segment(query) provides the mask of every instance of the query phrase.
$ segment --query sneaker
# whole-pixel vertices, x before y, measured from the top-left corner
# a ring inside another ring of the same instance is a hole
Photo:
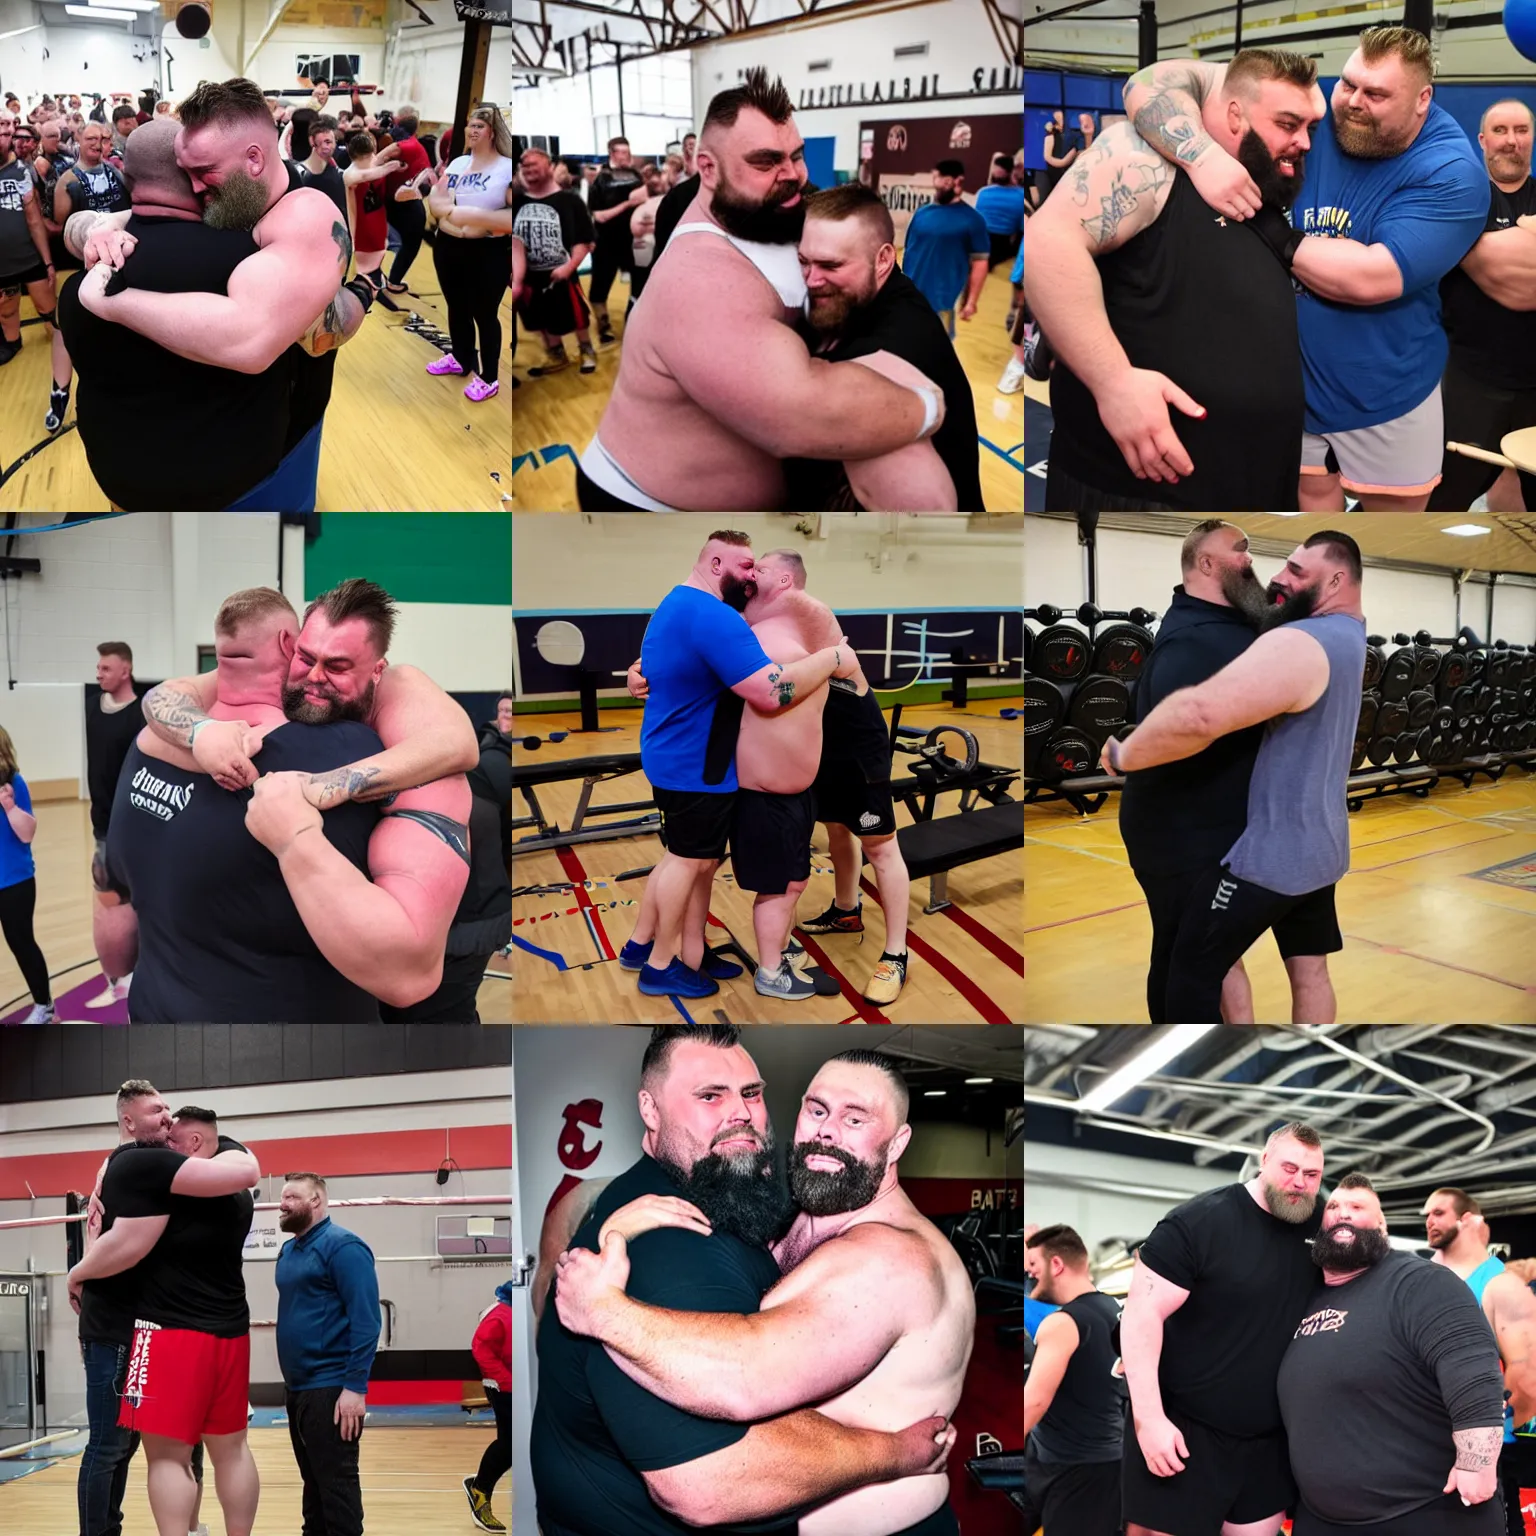
[[[70,391],[67,387],[62,390],[55,388],[50,391],[50,405],[45,417],[45,428],[50,434],[58,432],[63,424],[68,405]]]
[[[905,951],[900,957],[894,957],[887,954],[882,956],[862,994],[865,1000],[878,1005],[890,1004],[897,999],[904,985],[907,973],[908,957]]]
[[[596,371],[597,363],[595,353],[590,347],[581,348],[579,371],[583,374],[590,374]]]
[[[631,972],[639,972],[649,958],[654,945],[654,940],[639,944],[630,939],[623,945],[619,957],[621,969]]]
[[[452,355],[448,354],[426,365],[426,371],[433,376],[451,375],[463,375],[464,369]],[[533,372],[538,370],[529,370]]]
[[[12,344],[0,339],[0,367],[9,362],[20,352],[22,344],[19,339]]]
[[[721,951],[706,948],[701,969],[702,975],[718,980],[728,979],[742,974],[744,967],[727,959]]]
[[[840,908],[834,902],[820,916],[795,924],[801,931],[811,934],[840,933],[860,933],[864,931],[862,920],[862,903],[860,900],[851,912]]]
[[[787,961],[782,959],[777,972],[769,973],[760,965],[756,971],[754,981],[756,991],[761,995],[789,1000],[804,1000],[816,995],[815,986],[796,971]]]
[[[30,1011],[20,1022],[27,1025],[48,1024],[56,1021],[56,1015],[54,1006],[51,1002],[47,1004],[34,1005]]]
[[[496,396],[499,390],[499,381],[489,383],[478,377],[474,377],[462,392],[471,402],[479,403]]]
[[[680,958],[675,958],[664,968],[659,970],[647,963],[639,970],[639,990],[646,995],[701,998],[713,995],[719,991],[718,983],[687,966]]]
[[[1007,364],[997,386],[998,391],[1005,394],[1020,392],[1025,375],[1025,364],[1017,358],[1011,358]]]
[[[475,1485],[473,1477],[466,1477],[461,1481],[470,1504],[473,1521],[480,1530],[492,1532],[506,1532],[506,1526],[497,1519],[492,1512],[490,1499]]]
[[[116,981],[109,980],[107,987],[93,998],[87,1001],[85,1007],[93,1009],[103,1008],[125,1000],[129,993],[132,972]]]
[[[1024,363],[1026,376],[1040,382],[1048,381],[1054,361],[1054,353],[1042,332],[1036,327],[1032,329],[1027,327],[1024,343]]]
[[[537,366],[531,367],[527,370],[531,378],[541,378],[558,373],[571,366],[571,360],[568,354],[562,352],[558,354],[547,354],[545,363]]]
[[[599,332],[598,340],[601,345],[616,345],[618,339],[610,327],[604,327]]]

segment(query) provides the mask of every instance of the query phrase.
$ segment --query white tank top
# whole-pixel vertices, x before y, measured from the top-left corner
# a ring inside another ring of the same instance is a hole
[[[699,232],[713,234],[726,239],[751,262],[775,289],[786,307],[801,310],[805,304],[807,292],[795,244],[768,244],[744,240],[712,223],[701,221],[678,225],[673,232],[673,237]]]
[[[456,204],[463,207],[497,211],[507,206],[506,191],[512,180],[513,162],[509,157],[499,155],[488,171],[474,168],[470,155],[461,155],[447,166],[446,176],[448,189],[453,193]]]

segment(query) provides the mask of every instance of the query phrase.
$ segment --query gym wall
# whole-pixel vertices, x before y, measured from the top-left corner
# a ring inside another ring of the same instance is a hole
[[[520,134],[556,137],[562,155],[592,156],[598,164],[607,160],[607,138],[622,133],[630,139],[634,160],[658,159],[669,143],[678,142],[701,123],[708,102],[693,98],[688,54],[684,51],[631,61],[623,67],[624,123],[620,127],[618,71],[603,50],[590,68],[564,78],[543,78],[530,87],[520,78],[514,92],[511,118]],[[632,41],[643,41],[645,35],[636,25]]]
[[[173,1110],[191,1102],[217,1111],[221,1130],[253,1147],[265,1170],[259,1200],[277,1201],[285,1173],[304,1169],[327,1177],[332,1199],[387,1196],[507,1195],[510,1181],[510,1131],[506,1121],[508,1071],[498,1068],[364,1079],[221,1088],[171,1076],[154,1079]],[[468,1350],[475,1322],[512,1266],[390,1262],[378,1265],[381,1298],[395,1302],[390,1344],[381,1346],[374,1370],[374,1401],[458,1401],[458,1382],[478,1377]],[[66,1190],[89,1193],[102,1162],[116,1143],[112,1097],[42,1101],[0,1112],[0,1220],[63,1213]],[[364,1237],[378,1258],[432,1255],[438,1216],[508,1215],[506,1203],[481,1206],[383,1207],[336,1211],[332,1220]],[[49,1425],[83,1411],[83,1381],[76,1370],[78,1322],[68,1303],[61,1274],[48,1277],[44,1346],[48,1352]],[[10,1274],[66,1269],[64,1225],[0,1231],[0,1272]],[[279,1402],[274,1330],[253,1329],[253,1402]],[[277,1301],[272,1261],[248,1258],[245,1271],[253,1321],[275,1321]],[[455,1160],[446,1184],[439,1186],[435,1171],[448,1158]],[[275,1227],[277,1212],[256,1212],[257,1226]]]
[[[388,589],[399,606],[392,659],[421,667],[449,692],[500,691],[510,684],[509,653],[511,542],[510,518],[498,513],[355,513],[324,515],[319,537],[307,547],[304,570],[305,601],[351,576],[365,576]]]
[[[1024,1204],[1026,1222],[1046,1226],[1065,1221],[1091,1242],[1110,1236],[1143,1237],[1175,1205],[1203,1190],[1229,1183],[1234,1179],[1231,1170],[1192,1167],[1029,1140],[1028,1175]]]
[[[407,103],[416,105],[425,123],[450,123],[454,115],[464,33],[451,0],[425,0],[419,7],[434,24],[398,32],[394,44],[387,49],[382,71],[385,104],[392,109]],[[503,104],[504,115],[509,98],[508,87],[513,68],[510,28],[493,27],[485,74],[486,97]]]

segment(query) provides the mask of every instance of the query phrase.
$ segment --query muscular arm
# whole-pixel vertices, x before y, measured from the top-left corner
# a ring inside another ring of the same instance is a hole
[[[95,231],[108,229],[124,230],[131,216],[131,209],[109,214],[86,209],[63,217],[65,246],[75,257],[83,259],[85,244]],[[55,208],[58,212],[57,192],[64,189],[62,176],[55,195]],[[65,196],[65,207],[70,206],[67,190]]]
[[[47,228],[42,215],[39,198],[34,191],[23,200],[23,210],[28,230],[42,263],[46,267],[52,265],[52,256],[49,248]]]
[[[968,287],[963,299],[962,304],[974,306],[978,301],[989,271],[987,254],[982,253],[972,253],[969,274]]]
[[[1080,1341],[1077,1326],[1070,1317],[1058,1312],[1044,1318],[1037,1329],[1035,1357],[1025,1382],[1024,1409],[1024,1433],[1026,1438],[1049,1410],[1071,1358]]]
[[[83,1258],[70,1272],[71,1278],[79,1281],[104,1279],[132,1268],[150,1252],[168,1224],[169,1217],[164,1215],[117,1219],[109,1230],[94,1241]]]
[[[105,974],[114,978],[128,975],[136,967],[139,945],[139,932],[136,912],[130,903],[121,900],[115,891],[100,892],[92,905],[93,946]]]
[[[538,1265],[531,1289],[530,1298],[535,1318],[540,1317],[556,1272],[556,1265],[560,1254],[570,1247],[571,1240],[600,1193],[611,1181],[606,1178],[584,1180],[571,1190],[549,1210],[542,1225],[539,1246]]]
[[[1188,758],[1222,736],[1280,715],[1308,709],[1321,696],[1328,684],[1329,662],[1318,641],[1300,631],[1280,629],[1261,636],[1247,651],[1200,685],[1175,691],[1159,703],[1120,749],[1119,762],[1126,772]]]
[[[1403,291],[1403,276],[1389,248],[1380,242],[1368,245],[1353,240],[1309,238],[1301,241],[1296,251],[1292,267],[1293,274],[1318,296],[1337,302],[1362,306],[1378,305],[1400,297]]]
[[[393,1007],[406,1008],[430,995],[440,983],[446,936],[468,879],[467,828],[471,797],[466,779],[458,775],[402,794],[374,831],[369,843],[369,876],[356,868],[318,831],[311,837],[300,831],[278,854],[280,870],[308,931],[327,960],[348,979]]]
[[[1204,103],[1223,81],[1226,66],[1187,60],[1175,60],[1157,63],[1130,76],[1122,93],[1128,116],[1137,134],[1166,160],[1189,167],[1201,161],[1206,154],[1226,155],[1204,128],[1201,112]]]
[[[669,253],[670,281],[687,286],[690,324],[667,329],[651,343],[665,365],[694,403],[774,457],[863,458],[892,451],[917,439],[926,414],[921,396],[849,363],[830,364],[811,357],[800,337],[782,321],[778,298],[763,291],[756,275],[741,271],[739,254],[727,248],[699,250],[721,242],[686,241]]]
[[[869,511],[956,511],[957,495],[950,472],[929,439],[870,458],[845,460],[843,469],[858,503]],[[932,387],[932,381],[911,363],[883,350],[854,360],[909,388]],[[833,633],[834,643],[840,630]]]
[[[1138,1422],[1165,1417],[1158,1377],[1165,1321],[1188,1299],[1188,1290],[1177,1286],[1143,1265],[1137,1258],[1120,1323],[1122,1362],[1132,1403],[1134,1417]]]
[[[1077,157],[1079,152],[1076,147],[1069,149],[1065,155],[1060,157],[1053,155],[1049,147],[1052,140],[1052,135],[1047,133],[1045,142],[1044,157],[1048,165],[1057,169],[1063,169],[1071,165]]]
[[[1480,1472],[1495,1466],[1499,1458],[1502,1439],[1502,1425],[1484,1428],[1472,1428],[1452,1431],[1456,1452],[1455,1465],[1457,1469]]]
[[[208,713],[217,698],[218,676],[215,670],[190,677],[168,680],[157,685],[144,695],[142,705],[146,724],[154,734],[169,745],[190,750],[192,729],[201,721],[211,718]]]
[[[790,708],[821,686],[839,667],[839,647],[826,647],[782,666],[771,662],[734,686],[731,690],[760,712],[767,714]],[[852,652],[842,646],[842,660],[847,661]]]
[[[1461,267],[1485,294],[1506,308],[1524,312],[1536,310],[1536,230],[1523,225],[1484,234],[1461,261]]]
[[[260,1181],[261,1172],[258,1160],[250,1151],[233,1148],[208,1159],[189,1157],[177,1170],[170,1187],[172,1193],[197,1198],[216,1198],[246,1190]]]
[[[310,188],[286,195],[257,228],[266,234],[260,249],[237,266],[227,282],[228,293],[159,293],[130,289],[103,300],[99,313],[189,360],[249,374],[263,373],[288,347],[300,339],[334,299],[339,278],[345,276],[352,249],[351,238],[329,198]]]
[[[1514,1422],[1521,1425],[1536,1414],[1536,1296],[1515,1276],[1505,1273],[1494,1277],[1483,1291],[1483,1309],[1493,1329],[1504,1366],[1504,1387],[1510,1394],[1510,1405]]]

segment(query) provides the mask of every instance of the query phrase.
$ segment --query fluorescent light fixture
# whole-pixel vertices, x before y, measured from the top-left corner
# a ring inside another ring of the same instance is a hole
[[[976,1077],[963,1080],[965,1085],[981,1085],[993,1083],[994,1079],[987,1077]]]
[[[85,0],[91,10],[106,9],[131,10],[137,12],[159,12],[161,7],[157,0],[99,0]]]
[[[946,1090],[929,1090],[924,1092],[924,1097],[937,1097],[946,1096]]]
[[[1487,534],[1493,530],[1485,526],[1472,524],[1459,524],[1442,529],[1441,532],[1448,535],[1469,537]]]
[[[1106,1109],[1132,1088],[1155,1073],[1216,1026],[1212,1025],[1179,1025],[1167,1029],[1135,1055],[1128,1063],[1111,1073],[1072,1106],[1078,1114]]]
[[[102,6],[71,4],[64,5],[66,14],[90,20],[110,20],[133,21],[138,13],[131,10],[117,10]]]

